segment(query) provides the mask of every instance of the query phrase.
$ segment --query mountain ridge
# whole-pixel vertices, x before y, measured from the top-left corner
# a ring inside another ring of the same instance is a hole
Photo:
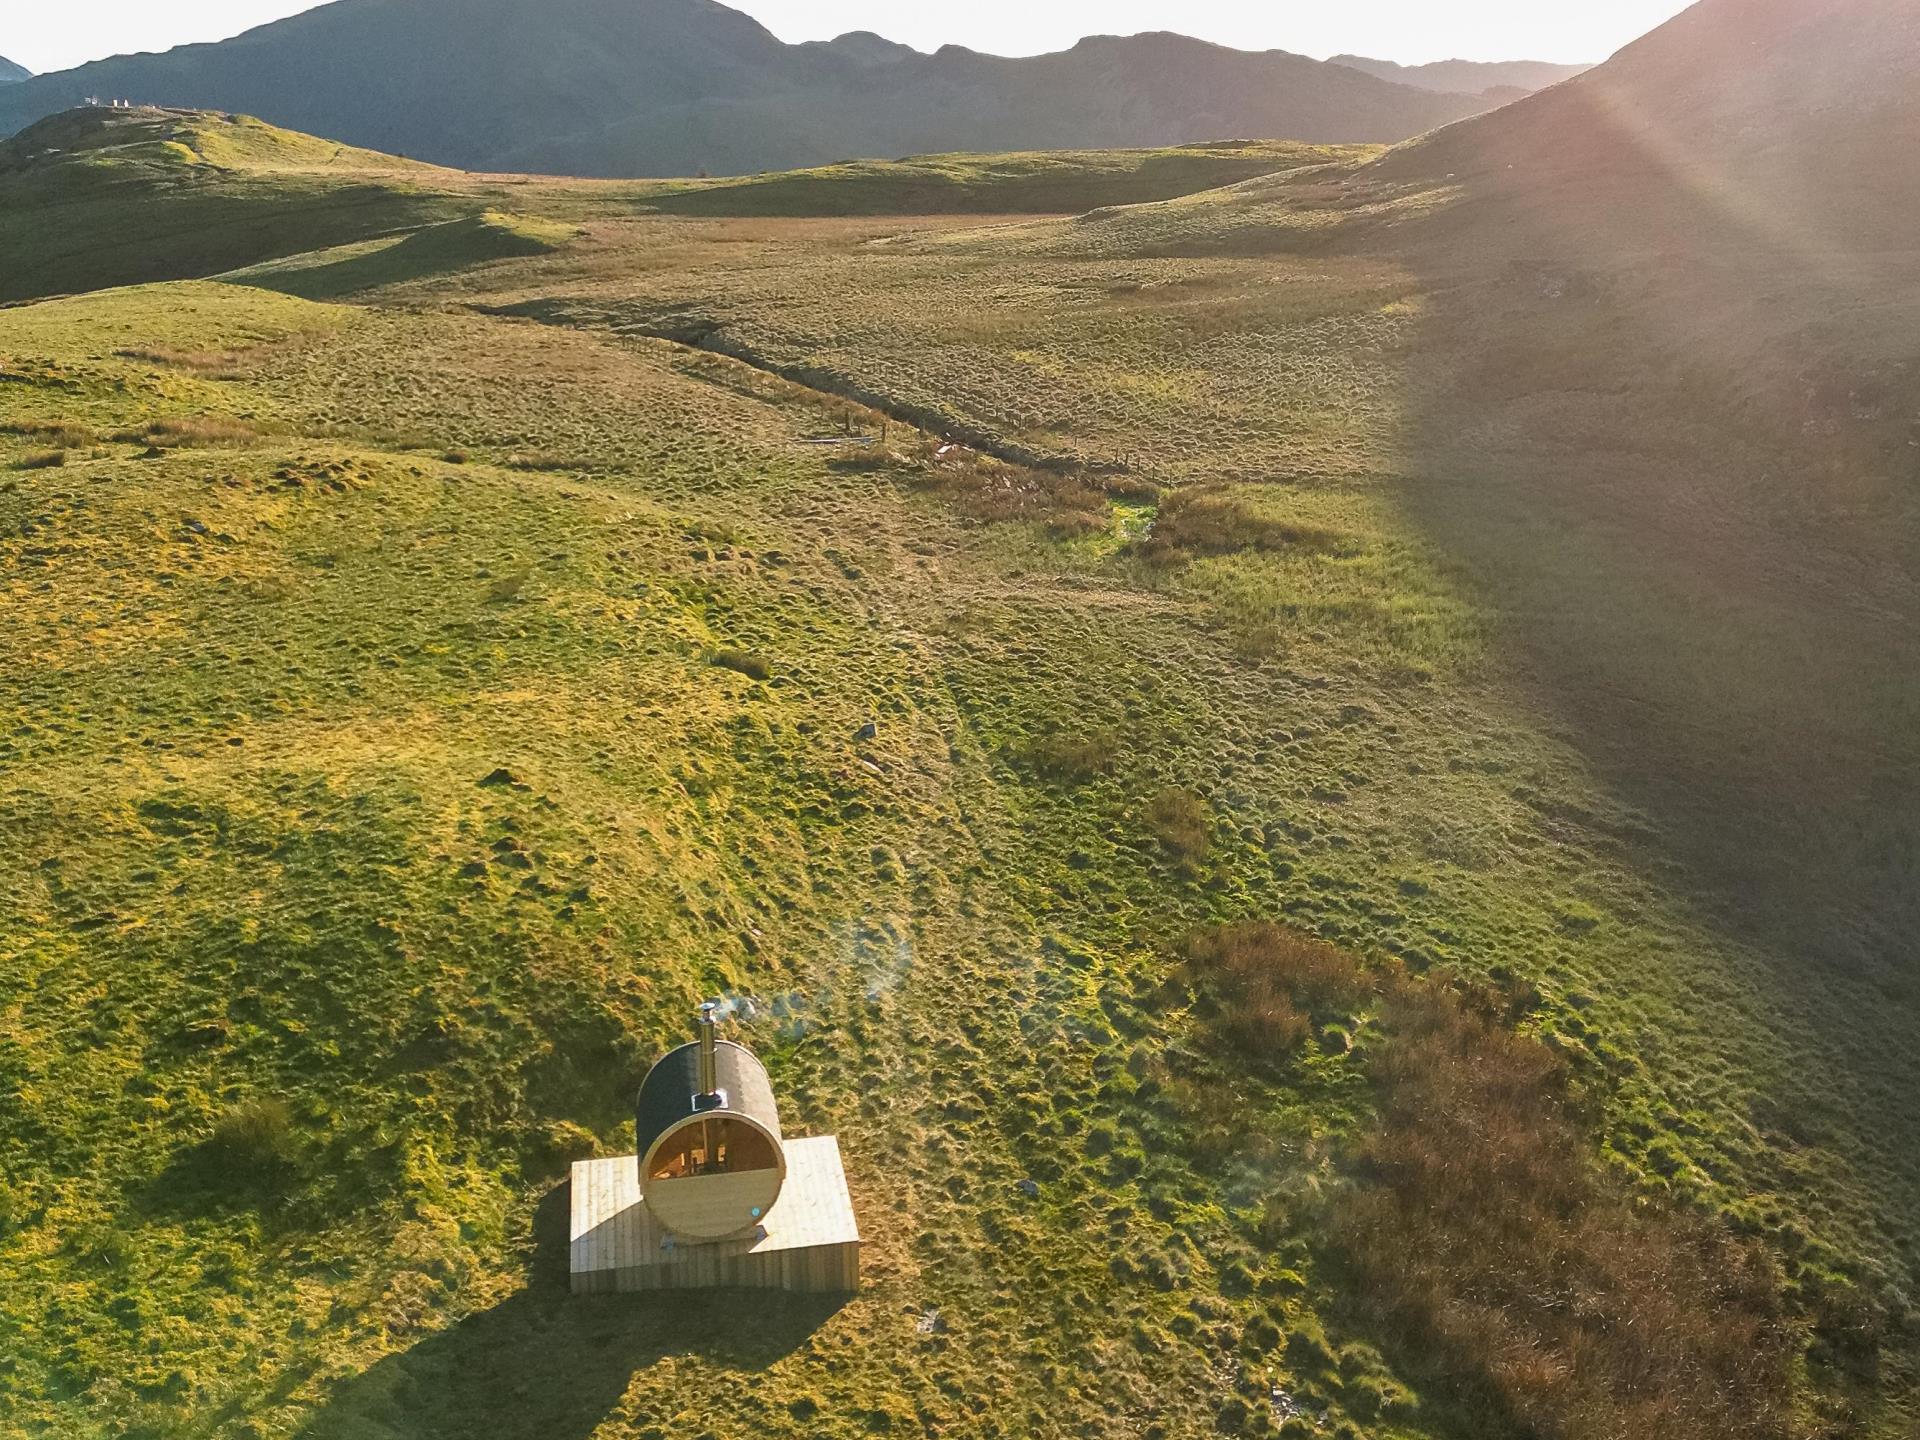
[[[1315,142],[1394,142],[1481,111],[1487,101],[1420,90],[1285,52],[1242,52],[1176,36],[1094,37],[1055,55],[1010,59],[948,46],[929,56],[858,31],[831,41],[788,46],[751,17],[709,0],[567,0],[541,7],[524,0],[471,0],[456,36],[432,0],[338,0],[215,44],[186,46],[158,55],[121,56],[21,82],[0,97],[0,134],[100,94],[146,104],[254,114],[274,124],[363,147],[475,170],[533,170],[601,176],[749,173],[919,152],[1146,147],[1256,136]]]
[[[1731,216],[1753,234],[1801,249],[1818,240],[1840,251],[1858,251],[1878,242],[1904,247],[1912,217],[1920,211],[1920,173],[1889,159],[1920,145],[1920,101],[1909,81],[1920,69],[1920,0],[1703,0],[1592,71],[1498,111],[1443,128],[1387,153],[1369,168],[1394,181],[1460,177],[1487,195],[1539,196],[1551,189],[1570,224],[1601,223],[1612,235],[1647,229],[1650,204],[1672,215],[1705,207]],[[1670,226],[1662,243],[1684,244],[1683,231]]]
[[[1480,62],[1456,59],[1413,65],[1350,54],[1333,55],[1327,63],[1345,66],[1391,82],[1446,93],[1483,95],[1490,91],[1524,91],[1530,93],[1555,85],[1592,69],[1590,65],[1527,61]]]
[[[32,72],[20,65],[0,55],[0,84],[9,84],[21,82],[32,78]]]

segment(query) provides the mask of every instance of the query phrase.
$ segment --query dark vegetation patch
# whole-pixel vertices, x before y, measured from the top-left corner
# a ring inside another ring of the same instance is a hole
[[[1145,810],[1145,821],[1150,831],[1171,856],[1183,862],[1195,862],[1205,858],[1211,849],[1211,816],[1205,801],[1191,790],[1170,786],[1160,789],[1149,801]]]
[[[1238,1053],[1273,1064],[1300,1052],[1321,1025],[1355,1055],[1372,1102],[1372,1118],[1341,1146],[1339,1162],[1349,1186],[1328,1202],[1325,1220],[1333,1265],[1345,1274],[1344,1308],[1432,1391],[1446,1395],[1479,1435],[1552,1436],[1575,1440],[1657,1435],[1685,1440],[1782,1440],[1795,1433],[1791,1390],[1799,1337],[1770,1259],[1710,1217],[1640,1195],[1596,1163],[1588,1102],[1561,1055],[1514,1029],[1517,997],[1494,987],[1413,975],[1399,965],[1370,965],[1334,947],[1275,924],[1255,923],[1203,932],[1189,944],[1188,967],[1204,993],[1203,1024]]]
[[[1123,743],[1119,732],[1111,727],[1073,728],[1056,729],[1022,743],[1016,750],[1019,759],[1037,773],[1049,779],[1067,783],[1081,783],[1113,772]]]
[[[772,670],[769,662],[757,654],[735,647],[721,647],[712,653],[711,662],[714,666],[734,671],[753,680],[763,682],[771,678]]]
[[[124,443],[143,443],[160,448],[206,448],[248,446],[258,443],[262,436],[260,428],[253,422],[235,417],[214,415],[156,418],[138,429],[118,432],[113,438]]]
[[[97,436],[90,426],[73,421],[36,419],[11,421],[0,425],[0,434],[14,435],[57,450],[67,450],[87,447],[95,443]]]
[[[119,358],[180,370],[217,379],[238,379],[245,374],[245,357],[241,352],[182,349],[162,346],[119,349],[113,353]]]
[[[1102,531],[1108,526],[1110,495],[1090,477],[1006,462],[963,445],[929,441],[917,459],[916,483],[942,496],[965,516],[986,522],[1037,521],[1062,538]]]
[[[1162,500],[1141,551],[1153,564],[1181,565],[1197,556],[1222,555],[1251,550],[1296,550],[1329,555],[1341,554],[1352,548],[1352,539],[1326,527],[1265,515],[1236,490],[1225,486],[1203,485],[1176,490]]]
[[[295,1149],[292,1115],[285,1102],[276,1098],[259,1098],[237,1104],[220,1116],[205,1147],[210,1159],[240,1177],[267,1180],[291,1165]]]

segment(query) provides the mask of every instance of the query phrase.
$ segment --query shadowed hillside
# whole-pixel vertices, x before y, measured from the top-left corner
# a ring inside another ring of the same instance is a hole
[[[248,112],[296,129],[466,168],[625,176],[739,173],[926,152],[1165,145],[1250,136],[1333,142],[1393,142],[1485,108],[1486,101],[1431,93],[1282,52],[1250,54],[1167,35],[1090,39],[1059,55],[1010,60],[949,47],[930,57],[857,33],[829,43],[786,46],[749,17],[708,0],[468,0],[453,27],[439,0],[342,0],[223,42],[106,60],[10,86],[0,101],[0,133],[100,94],[140,103]]]
[[[1809,954],[1874,956],[1884,984],[1920,918],[1920,765],[1915,627],[1920,515],[1913,446],[1919,437],[1920,170],[1892,161],[1920,141],[1920,7],[1909,0],[1707,0],[1599,68],[1548,93],[1393,151],[1354,177],[1362,193],[1428,186],[1445,201],[1390,232],[1390,244],[1442,279],[1469,250],[1506,267],[1494,278],[1454,292],[1432,322],[1463,337],[1499,334],[1500,348],[1435,391],[1421,441],[1462,475],[1507,468],[1494,457],[1551,456],[1552,482],[1528,484],[1553,518],[1536,546],[1531,609],[1549,621],[1540,662],[1584,676],[1575,726],[1602,725],[1609,754],[1682,815],[1745,913],[1785,927]],[[1486,509],[1507,503],[1496,487],[1475,487],[1454,539],[1472,549]],[[1636,576],[1631,607],[1600,600],[1622,592],[1621,575]],[[1528,572],[1505,551],[1496,559],[1511,580]]]
[[[1548,200],[1570,224],[1595,219],[1628,195],[1634,202],[1591,242],[1595,249],[1636,241],[1678,247],[1686,235],[1658,228],[1664,217],[1716,223],[1724,233],[1772,244],[1853,254],[1884,245],[1905,248],[1920,201],[1920,169],[1900,161],[1920,142],[1920,100],[1911,81],[1920,66],[1920,7],[1907,0],[1704,0],[1598,69],[1492,117],[1457,125],[1399,150],[1379,164],[1384,177],[1467,180],[1482,205],[1499,195]]]

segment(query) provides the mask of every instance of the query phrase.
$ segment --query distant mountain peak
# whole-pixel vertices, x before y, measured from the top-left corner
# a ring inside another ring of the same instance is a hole
[[[1514,92],[1533,93],[1585,73],[1591,66],[1532,61],[1480,62],[1454,59],[1413,66],[1348,54],[1332,56],[1329,62],[1397,83],[1437,92],[1495,96],[1501,100],[1515,98]]]
[[[806,42],[797,49],[826,53],[863,65],[889,64],[923,57],[921,53],[910,46],[891,40],[872,31],[850,31],[827,41]]]
[[[30,78],[32,72],[0,55],[0,84],[14,83],[24,81]]]

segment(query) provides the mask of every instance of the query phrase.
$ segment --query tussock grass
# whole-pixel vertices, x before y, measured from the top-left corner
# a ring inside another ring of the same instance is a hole
[[[25,438],[58,450],[69,450],[90,447],[99,439],[94,430],[86,424],[69,421],[31,420],[17,420],[0,425],[0,432]]]
[[[1039,469],[1006,462],[959,444],[938,442],[929,438],[923,446],[918,484],[948,499],[961,513],[985,522],[1031,521],[1043,524],[1058,537],[1070,537],[1104,531],[1108,526],[1109,497],[1084,475]]]
[[[1146,804],[1144,816],[1148,828],[1168,853],[1178,860],[1191,863],[1205,858],[1213,847],[1210,829],[1211,816],[1205,801],[1191,790],[1169,786],[1157,791]]]
[[[1264,513],[1242,496],[1223,486],[1202,486],[1178,490],[1162,500],[1141,551],[1153,564],[1179,565],[1198,555],[1224,555],[1246,550],[1296,550],[1323,555],[1352,554],[1357,547],[1352,536],[1324,526],[1290,520]]]
[[[1025,743],[1020,752],[1023,759],[1039,773],[1052,779],[1076,783],[1111,774],[1117,766],[1123,746],[1121,735],[1112,728],[1097,727],[1090,729],[1058,730]]]
[[[240,374],[244,356],[237,352],[179,350],[161,347],[120,349],[114,353],[119,358],[193,372],[220,378],[235,378]]]
[[[241,1103],[226,1111],[217,1121],[207,1143],[214,1161],[248,1179],[271,1178],[289,1165],[295,1154],[292,1113],[283,1101],[272,1098],[260,1098]]]
[[[771,677],[772,667],[766,659],[754,653],[733,647],[721,647],[713,652],[710,663],[715,666],[733,671],[756,681],[765,681]]]
[[[115,439],[167,448],[212,448],[253,446],[262,440],[261,430],[254,422],[229,416],[199,415],[156,419],[137,430],[120,432]]]
[[[506,575],[490,579],[485,589],[485,598],[488,603],[503,604],[516,599],[521,595],[532,576],[532,569],[524,567],[515,570]]]

